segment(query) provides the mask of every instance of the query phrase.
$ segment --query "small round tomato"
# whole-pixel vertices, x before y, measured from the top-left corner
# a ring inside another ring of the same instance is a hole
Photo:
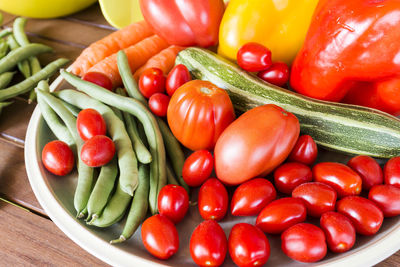
[[[289,78],[289,68],[287,64],[283,62],[274,62],[269,68],[265,70],[258,73],[257,76],[263,80],[274,85],[279,86],[283,86],[288,82]]]
[[[109,137],[102,135],[98,135],[93,137],[86,142],[84,144],[81,149],[81,160],[87,165],[91,167],[97,167],[102,166],[106,164],[111,161],[114,156],[115,152],[115,146],[113,142]]]
[[[228,245],[229,253],[234,263],[239,266],[260,266],[264,265],[267,261],[270,255],[270,247],[269,242],[267,238],[263,232],[257,227],[247,223],[240,223],[233,226],[229,235],[228,241]]]
[[[282,243],[281,247],[284,253],[291,258],[298,261],[303,262],[315,262],[320,260],[325,257],[327,252],[327,248],[325,236],[323,231],[318,227],[314,225],[307,223],[299,223],[289,228],[284,232],[282,233],[281,238]]]
[[[166,217],[159,214],[157,214],[150,217],[144,221],[141,227],[141,233],[142,241],[146,249],[154,256],[160,259],[164,260],[169,258],[177,252],[179,248],[179,239],[177,230],[174,224]]]
[[[319,217],[326,212],[335,210],[335,205],[337,197],[337,193],[333,188],[328,185],[322,183],[316,182],[312,182],[306,183],[300,185],[294,189],[292,193],[292,197],[299,198],[303,200],[306,206],[307,210],[307,214],[314,217]]]
[[[166,95],[162,93],[156,93],[151,96],[150,96],[148,104],[149,104],[149,107],[153,114],[160,117],[165,117],[167,114],[168,107],[170,99],[169,96]]]
[[[227,191],[225,187],[218,179],[214,178],[210,178],[201,186],[198,195],[198,206],[200,214],[204,220],[211,219],[218,221],[222,219],[225,215],[227,211],[228,207],[228,195]]]
[[[93,136],[100,135],[105,135],[106,133],[106,124],[104,119],[101,114],[97,111],[89,108],[90,109],[84,109],[80,111],[77,117],[76,123],[78,132],[82,140],[86,141],[93,137]]]
[[[277,190],[283,193],[287,194],[291,194],[294,188],[303,183],[312,181],[312,173],[310,168],[306,165],[300,163],[294,162],[290,162],[280,165],[274,172],[274,180]]]
[[[346,196],[353,195],[357,195],[361,193],[362,185],[362,180],[360,176],[350,168],[344,164],[332,162],[322,162],[324,163],[319,163],[314,166],[312,171],[313,175],[315,181],[324,183],[330,185],[337,193],[339,198]]]
[[[400,157],[394,157],[387,161],[387,162],[384,167],[384,180],[385,184],[389,184],[394,185],[400,187]]]
[[[197,265],[202,266],[218,266],[222,265],[225,259],[228,248],[227,240],[225,234],[223,230],[219,224],[213,220],[206,220],[201,223],[196,227],[191,236],[190,241],[190,253],[193,260]]]
[[[178,64],[173,67],[173,68],[169,73],[166,80],[166,91],[169,96],[172,96],[177,89],[181,86],[187,82],[191,80],[191,76],[186,66],[182,64]]]
[[[369,191],[372,186],[384,183],[383,182],[383,173],[381,168],[375,159],[371,157],[363,155],[359,155],[354,157],[348,161],[347,165],[360,175],[362,182],[362,189]]]
[[[337,253],[341,253],[350,250],[353,246],[355,242],[356,238],[356,232],[354,227],[352,223],[349,218],[344,215],[337,212],[330,211],[323,214],[320,219],[320,228],[324,231],[327,241],[328,246],[331,251]]]
[[[83,80],[88,81],[104,88],[108,90],[112,91],[113,87],[113,85],[111,81],[105,74],[98,72],[88,72],[83,76]]]
[[[177,223],[181,221],[185,216],[189,206],[189,198],[188,194],[185,189],[181,186],[169,184],[165,186],[160,190],[158,198],[158,210],[160,214],[165,216],[171,220],[172,222]]]
[[[357,233],[364,235],[372,235],[376,233],[380,228],[382,224],[384,216],[381,210],[377,207],[375,203],[368,199],[358,196],[347,196],[337,202],[337,211],[345,215],[350,218],[354,225]]]
[[[262,178],[255,178],[244,183],[237,187],[237,189],[235,190],[231,200],[231,204],[230,208],[232,215],[239,216],[251,216],[258,215],[263,208],[269,203],[276,198],[277,193],[274,187],[271,182],[266,179]]]
[[[308,165],[309,165],[313,164],[317,157],[318,153],[318,149],[316,144],[312,137],[308,135],[301,135],[298,139],[288,158],[291,161],[302,163]]]
[[[375,185],[370,189],[368,197],[371,200],[380,208],[383,213],[385,217],[391,217],[395,216],[400,215],[400,188],[393,185]]]
[[[157,93],[161,93],[165,92],[165,86],[166,78],[163,73],[161,69],[157,68],[149,68],[145,70],[144,70],[140,76],[138,86],[139,84],[139,89],[143,96],[147,98],[150,98],[153,94]]]
[[[73,169],[74,165],[74,155],[71,149],[67,144],[59,140],[55,140],[50,142],[45,145],[42,151],[42,161],[46,169],[52,173],[59,176],[63,176],[69,173]]]
[[[240,67],[244,70],[251,72],[255,72],[265,70],[269,68],[272,64],[272,55],[270,50],[264,46],[258,43],[250,42],[244,45],[238,50],[237,55],[237,62]]]
[[[289,227],[301,222],[305,221],[306,217],[306,207],[304,203],[301,199],[288,197],[272,201],[261,211],[256,220],[256,226],[262,230],[267,233],[273,234],[277,234],[281,233]]]
[[[205,150],[198,150],[193,153],[186,159],[184,163],[182,172],[182,176],[184,180],[188,185],[193,187],[200,186],[205,180],[209,178],[212,172],[214,164],[214,159],[212,155],[209,151]]]

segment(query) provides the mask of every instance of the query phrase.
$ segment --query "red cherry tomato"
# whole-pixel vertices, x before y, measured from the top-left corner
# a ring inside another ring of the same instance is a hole
[[[160,117],[165,117],[167,114],[168,107],[170,99],[170,97],[162,93],[156,93],[151,96],[150,96],[148,104],[149,104],[149,107],[153,114]]]
[[[192,258],[197,265],[202,266],[218,266],[222,265],[225,259],[228,248],[227,240],[225,234],[223,230],[219,224],[213,220],[206,220],[197,226],[193,232],[190,239],[190,253]]]
[[[193,187],[200,186],[205,180],[209,178],[212,172],[214,164],[214,159],[212,155],[209,151],[205,150],[198,150],[193,153],[185,160],[182,172],[182,176],[184,180],[188,185]]]
[[[344,215],[337,212],[330,211],[323,214],[320,219],[320,228],[324,231],[327,241],[328,246],[330,250],[336,253],[341,253],[350,250],[353,246],[355,242],[356,238],[356,232],[354,227],[352,223],[349,218]]]
[[[382,211],[378,208],[376,204],[370,200],[359,196],[347,196],[337,202],[337,211],[345,215],[350,218],[354,225],[357,233],[364,235],[372,235],[376,233],[380,228],[382,224],[384,217]]]
[[[291,258],[298,261],[303,262],[315,262],[320,260],[325,257],[327,251],[327,247],[324,232],[318,227],[314,225],[307,223],[300,223],[291,227],[281,234],[281,239],[282,243],[281,247],[284,253]]]
[[[331,162],[324,162],[315,165],[312,170],[314,179],[315,181],[324,183],[330,185],[337,193],[339,198],[346,196],[353,195],[357,195],[361,193],[362,185],[362,181],[360,176],[350,168],[344,164]]]
[[[293,162],[283,164],[274,171],[274,179],[277,190],[283,193],[287,194],[291,194],[294,188],[303,183],[312,181],[312,173],[310,167],[301,163]]]
[[[104,119],[101,114],[97,111],[89,108],[90,109],[85,109],[79,112],[76,122],[78,132],[80,136],[85,142],[94,136],[99,135],[105,135],[106,133],[106,124]]]
[[[370,189],[368,197],[371,200],[380,208],[383,213],[385,217],[391,217],[395,216],[400,215],[400,188],[393,185],[375,185]]]
[[[46,169],[52,173],[59,176],[63,176],[69,173],[73,169],[74,165],[74,155],[71,149],[67,144],[59,140],[55,140],[50,142],[45,145],[42,151],[42,161]]]
[[[305,221],[306,217],[306,207],[304,203],[301,199],[288,197],[290,198],[284,198],[273,201],[270,203],[261,211],[256,220],[256,226],[258,227],[266,233],[277,234],[281,233],[289,227],[301,222]]]
[[[175,185],[170,184],[163,187],[160,191],[158,198],[158,210],[160,214],[165,216],[171,220],[172,222],[177,223],[181,221],[185,216],[189,206],[189,198],[188,194],[185,189],[181,186]]]
[[[97,167],[102,166],[106,164],[111,161],[114,156],[115,152],[115,146],[113,142],[109,137],[102,135],[97,135],[88,140],[82,147],[81,152],[81,160],[87,165],[91,167]]]
[[[258,73],[257,76],[263,80],[274,85],[283,87],[288,82],[289,78],[289,68],[287,64],[283,62],[274,62],[269,68],[265,70]]]
[[[268,48],[260,44],[252,42],[249,42],[240,48],[237,53],[237,62],[240,67],[244,70],[251,72],[255,72],[265,70],[269,68],[272,65],[271,52]]]
[[[200,214],[204,220],[208,220],[206,219],[220,220],[224,217],[227,211],[228,207],[228,195],[227,191],[225,187],[218,179],[214,178],[210,178],[201,186],[198,195],[198,206]]]
[[[307,214],[314,217],[319,217],[326,212],[335,210],[335,205],[337,197],[337,193],[333,188],[328,185],[322,183],[316,182],[311,182],[302,184],[295,188],[292,193],[292,197],[299,198],[303,200],[306,206],[307,210]]]
[[[276,198],[277,193],[274,187],[271,182],[266,179],[262,178],[256,178],[246,182],[242,184],[235,190],[231,200],[231,204],[230,208],[232,215],[239,216],[251,216],[258,215],[263,208],[269,203]]]
[[[139,79],[139,89],[143,96],[147,98],[151,98],[149,97],[156,93],[161,93],[165,92],[165,85],[166,79],[161,69],[157,68],[149,68],[145,70],[144,70]]]
[[[174,224],[166,217],[159,214],[157,214],[150,217],[144,221],[141,227],[141,233],[142,241],[146,249],[154,256],[160,259],[164,260],[169,258],[175,254],[178,250],[179,246],[179,239],[177,230]]]
[[[384,180],[385,184],[389,184],[394,185],[400,187],[400,157],[394,157],[387,161],[387,162],[384,167]]]
[[[234,263],[239,266],[260,266],[264,265],[267,261],[270,255],[270,247],[269,242],[267,238],[263,232],[258,228],[250,224],[246,223],[240,223],[233,226],[230,233],[228,240],[228,245],[229,253]]]
[[[112,91],[113,87],[113,85],[111,81],[105,74],[98,72],[88,72],[83,76],[83,80],[91,82],[108,90]]]
[[[308,165],[309,165],[313,164],[318,154],[318,149],[316,144],[312,137],[308,135],[301,135],[298,139],[288,158],[291,161],[302,163]]]
[[[166,91],[169,96],[172,96],[177,89],[182,85],[191,80],[191,76],[186,66],[182,64],[179,64],[174,66],[174,67],[169,73],[166,80]]]
[[[362,189],[369,191],[372,186],[384,183],[383,182],[383,173],[381,168],[375,159],[371,157],[363,155],[359,155],[354,157],[348,161],[347,165],[351,168],[358,173],[362,180]]]

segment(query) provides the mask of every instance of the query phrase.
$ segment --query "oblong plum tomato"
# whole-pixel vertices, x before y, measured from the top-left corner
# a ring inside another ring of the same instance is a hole
[[[224,217],[227,211],[228,207],[228,195],[227,191],[225,187],[218,179],[214,178],[210,178],[205,182],[203,184],[200,188],[198,195],[198,206],[200,214],[204,220],[208,220],[206,219],[220,220]]]
[[[276,198],[277,193],[274,187],[271,182],[266,179],[262,178],[256,178],[251,180],[247,181],[236,188],[233,195],[231,200],[231,204],[230,208],[232,215],[239,216],[251,216],[258,215],[263,208],[269,203]]]
[[[154,94],[157,93],[164,93],[165,91],[165,86],[166,78],[163,73],[161,69],[157,68],[149,68],[145,70],[144,70],[140,76],[138,84],[140,92],[144,97],[149,98]]]
[[[330,211],[334,211],[337,197],[336,191],[331,187],[329,185],[317,182],[311,182],[302,184],[295,188],[292,193],[292,197],[299,198],[303,200],[306,206],[307,210],[307,214],[314,217],[320,217],[324,213]]]
[[[307,135],[301,135],[298,139],[290,154],[288,158],[290,162],[291,161],[302,163],[308,165],[309,165],[313,164],[317,157],[318,153],[318,148],[315,142],[311,136]]]
[[[157,116],[161,117],[165,117],[167,114],[168,105],[170,100],[169,96],[166,95],[162,93],[156,93],[151,96],[150,97],[148,102],[151,112]]]
[[[169,73],[166,80],[166,91],[169,96],[172,96],[177,89],[181,86],[187,82],[191,80],[191,76],[186,66],[182,64],[176,64]]]
[[[185,160],[182,172],[182,176],[184,180],[188,185],[193,187],[200,186],[205,180],[209,178],[212,172],[214,165],[214,159],[212,155],[209,151],[205,150],[199,150],[194,152]]]
[[[306,207],[304,203],[301,199],[288,197],[275,200],[270,203],[261,211],[256,220],[256,226],[258,227],[266,233],[275,234],[281,233],[289,227],[301,222],[305,221],[306,217]]]
[[[382,224],[384,216],[382,212],[373,201],[359,196],[347,196],[337,202],[337,211],[347,216],[352,222],[355,227],[357,233],[364,235],[372,235],[376,233],[380,228]]]
[[[266,47],[261,44],[253,42],[250,42],[245,44],[238,50],[237,55],[237,62],[240,67],[244,70],[251,72],[256,72],[265,70],[272,66],[272,55],[270,50]]]
[[[112,91],[113,87],[113,85],[111,81],[105,74],[98,72],[87,72],[83,77],[82,79],[86,81],[88,81],[104,88],[108,90]]]
[[[106,124],[104,119],[100,113],[94,109],[88,108],[89,109],[84,109],[80,111],[77,117],[76,124],[77,130],[82,140],[86,141],[93,137],[93,136],[100,135],[105,135],[106,133]]]
[[[73,169],[74,165],[74,155],[70,147],[66,143],[59,140],[55,140],[50,142],[45,145],[42,151],[42,161],[46,169],[52,173],[59,176],[63,176],[69,173]]]
[[[383,174],[382,169],[379,165],[376,160],[371,157],[364,155],[360,155],[354,157],[348,161],[347,165],[351,168],[358,173],[362,180],[362,189],[369,191],[372,186],[384,183],[383,182]]]
[[[158,205],[157,205],[159,213],[165,216],[175,223],[175,224],[181,221],[184,217],[189,207],[189,197],[187,192],[182,186],[170,184],[166,185],[160,190],[158,198]]]
[[[370,189],[368,197],[371,200],[380,208],[383,213],[385,217],[391,217],[395,216],[400,215],[400,188],[393,185],[375,185]]]
[[[294,188],[303,183],[312,181],[312,171],[308,166],[301,163],[294,162],[291,162],[280,165],[274,172],[274,180],[277,190],[283,193],[287,194],[291,194]]]
[[[263,232],[257,227],[247,223],[240,223],[233,226],[229,235],[228,241],[228,245],[229,253],[234,263],[239,266],[260,266],[264,265],[267,261],[270,255],[270,247],[269,242],[267,238]]]
[[[97,167],[102,166],[106,164],[111,161],[114,156],[115,152],[115,146],[113,142],[109,137],[102,135],[96,135],[84,143],[81,149],[81,160],[87,165],[91,167]]]
[[[190,253],[193,260],[197,265],[202,266],[218,266],[222,265],[225,259],[228,248],[228,244],[227,239],[223,230],[219,224],[213,220],[206,220],[201,223],[196,227],[191,236],[190,241]]]
[[[320,219],[320,228],[324,231],[329,249],[333,252],[337,253],[341,253],[349,250],[353,247],[356,240],[356,232],[354,227],[352,223],[349,218],[342,214],[337,212],[330,211],[323,214]]]
[[[394,157],[387,161],[384,167],[384,183],[394,185],[400,187],[400,157]]]
[[[274,85],[282,87],[282,86],[286,85],[289,79],[289,67],[286,63],[282,62],[274,62],[268,69],[261,71],[257,74],[258,77],[267,82]]]
[[[354,171],[349,167],[345,165],[340,163],[330,162],[323,162],[315,165],[312,170],[314,179],[315,181],[327,184],[333,188],[337,193],[339,199],[345,196],[356,195],[360,194],[362,189],[362,180],[360,176]]]
[[[325,236],[323,231],[318,227],[314,225],[307,223],[299,223],[289,228],[281,234],[281,239],[282,243],[281,247],[284,253],[291,258],[298,261],[303,262],[315,262],[320,260],[325,257],[327,252],[327,248]]]

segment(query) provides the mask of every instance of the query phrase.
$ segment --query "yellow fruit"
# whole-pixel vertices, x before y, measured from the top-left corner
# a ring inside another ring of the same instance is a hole
[[[139,0],[99,0],[102,12],[107,21],[113,26],[117,28],[122,28],[132,23],[143,20],[143,17],[140,9]]]

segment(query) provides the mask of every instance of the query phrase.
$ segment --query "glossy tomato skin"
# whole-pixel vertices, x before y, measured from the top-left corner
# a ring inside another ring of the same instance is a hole
[[[109,137],[102,135],[96,135],[84,143],[81,150],[81,160],[87,165],[91,167],[97,167],[102,166],[106,164],[111,161],[114,156],[115,152],[115,146],[113,142]]]
[[[186,66],[182,64],[178,64],[173,67],[173,68],[169,73],[166,80],[166,91],[169,96],[172,96],[177,89],[181,86],[187,82],[191,80],[191,76]]]
[[[300,223],[291,227],[281,234],[281,239],[282,243],[281,247],[284,253],[291,258],[298,261],[303,262],[315,262],[320,260],[324,258],[327,252],[327,248],[325,236],[323,231],[318,227],[314,225],[307,223]]]
[[[394,185],[400,187],[400,157],[394,157],[387,161],[387,162],[384,167],[384,183]]]
[[[299,198],[303,200],[306,206],[308,215],[319,218],[323,213],[330,211],[334,211],[337,197],[337,193],[333,188],[328,185],[322,183],[316,182],[311,182],[302,184],[295,188],[292,193],[292,197]]]
[[[165,86],[166,78],[163,73],[161,69],[157,68],[149,68],[145,70],[144,70],[142,74],[140,76],[138,84],[139,85],[139,89],[141,93],[144,97],[149,98],[154,94],[157,93],[161,93],[165,92]]]
[[[256,226],[258,227],[266,233],[275,234],[279,234],[288,228],[298,223],[305,221],[306,217],[306,207],[304,203],[301,199],[288,197],[272,201],[261,211],[256,220]]]
[[[228,207],[228,195],[227,191],[225,187],[218,179],[214,178],[210,178],[201,186],[198,195],[198,206],[200,214],[204,220],[212,219],[217,221],[222,219],[225,215],[227,211]]]
[[[214,165],[214,159],[212,155],[209,151],[205,150],[199,150],[194,152],[185,160],[182,172],[182,176],[184,180],[188,185],[193,187],[200,186],[205,180],[209,178],[212,172]]]
[[[88,81],[100,86],[108,90],[113,91],[113,85],[111,81],[105,74],[98,72],[87,72],[83,77],[82,79],[86,81]]]
[[[141,227],[141,233],[142,241],[146,249],[154,256],[160,259],[165,260],[171,257],[178,251],[179,247],[179,239],[177,230],[174,224],[166,217],[159,214],[157,214],[150,217],[144,221]]]
[[[240,117],[227,127],[218,140],[214,150],[215,160],[215,166],[217,177],[225,183],[231,185],[236,185],[255,177],[265,176],[282,163],[286,159],[296,142],[299,135],[300,128],[298,120],[294,115],[273,104],[269,104],[254,108],[244,113]]]
[[[160,117],[165,117],[167,114],[168,105],[170,100],[169,96],[166,95],[162,93],[156,93],[151,96],[150,96],[148,104],[149,104],[149,107],[153,114]]]
[[[291,161],[302,163],[308,165],[309,165],[313,164],[317,157],[318,153],[318,148],[315,142],[311,136],[307,135],[301,135],[298,139],[288,158],[290,162]]]
[[[260,266],[264,265],[267,261],[270,255],[270,247],[269,242],[267,238],[263,232],[257,227],[247,223],[240,223],[233,226],[229,235],[228,241],[228,245],[229,253],[232,259],[236,265],[243,267]]]
[[[235,119],[235,115],[232,103],[226,91],[207,81],[196,80],[192,80],[179,87],[172,97],[169,105],[167,117],[170,128],[175,137],[186,147],[194,151],[204,149],[210,150],[213,149],[218,138],[228,125]]]
[[[74,166],[74,155],[70,147],[64,142],[57,140],[55,140],[50,142],[45,145],[42,151],[42,161],[46,169],[52,173],[59,176],[63,176],[71,172]]]
[[[376,160],[371,157],[363,155],[359,155],[354,157],[348,161],[347,165],[360,175],[362,182],[362,188],[367,191],[371,189],[374,185],[383,184],[383,174],[382,169],[379,165]]]
[[[278,167],[274,172],[274,180],[277,190],[283,193],[287,194],[291,194],[294,188],[303,183],[312,181],[312,173],[310,168],[306,165],[300,163],[294,162],[288,162],[290,163],[285,163]]]
[[[228,243],[225,234],[223,230],[219,224],[213,220],[206,220],[201,223],[196,227],[191,236],[190,241],[190,253],[193,260],[197,265],[202,266],[218,266],[222,265],[225,259],[228,248]]]
[[[231,202],[230,208],[232,215],[237,216],[253,216],[258,215],[263,208],[269,203],[276,198],[277,194],[275,189],[271,182],[266,179],[262,178],[256,178],[245,182],[236,188],[232,197]]]
[[[368,199],[358,196],[347,196],[337,202],[337,211],[347,216],[352,222],[355,227],[357,233],[364,235],[372,235],[376,233],[380,228],[382,224],[384,216],[382,212],[374,202]]]
[[[252,42],[250,42],[245,44],[238,50],[237,55],[237,62],[240,67],[244,70],[251,72],[255,72],[265,70],[269,68],[272,64],[272,60],[271,51],[267,48],[261,44]]]
[[[333,252],[337,253],[341,253],[349,250],[353,247],[356,240],[356,232],[351,220],[344,215],[337,212],[331,211],[323,214],[320,219],[320,228],[324,231],[329,249]]]
[[[371,188],[369,192],[368,199],[372,200],[381,210],[385,217],[391,217],[395,216],[400,215],[400,188],[393,185],[376,185]]]
[[[100,135],[105,135],[106,133],[106,124],[104,119],[101,114],[97,111],[89,108],[90,109],[84,109],[80,111],[77,117],[76,123],[78,132],[82,140],[86,141],[93,137],[93,136]]]
[[[189,207],[189,197],[187,191],[181,186],[170,184],[164,186],[160,191],[158,198],[158,203],[157,207],[160,214],[165,216],[171,220],[175,224],[179,222],[183,219],[187,212]]]
[[[327,184],[333,188],[337,193],[339,198],[352,195],[357,195],[361,193],[362,187],[362,180],[360,176],[354,171],[349,167],[345,165],[340,163],[330,162],[323,162],[315,165],[312,170],[314,179],[315,181]]]
[[[289,80],[289,68],[287,64],[283,62],[274,62],[268,69],[261,71],[257,74],[258,77],[265,81],[274,85],[282,87],[282,86],[286,85]]]

